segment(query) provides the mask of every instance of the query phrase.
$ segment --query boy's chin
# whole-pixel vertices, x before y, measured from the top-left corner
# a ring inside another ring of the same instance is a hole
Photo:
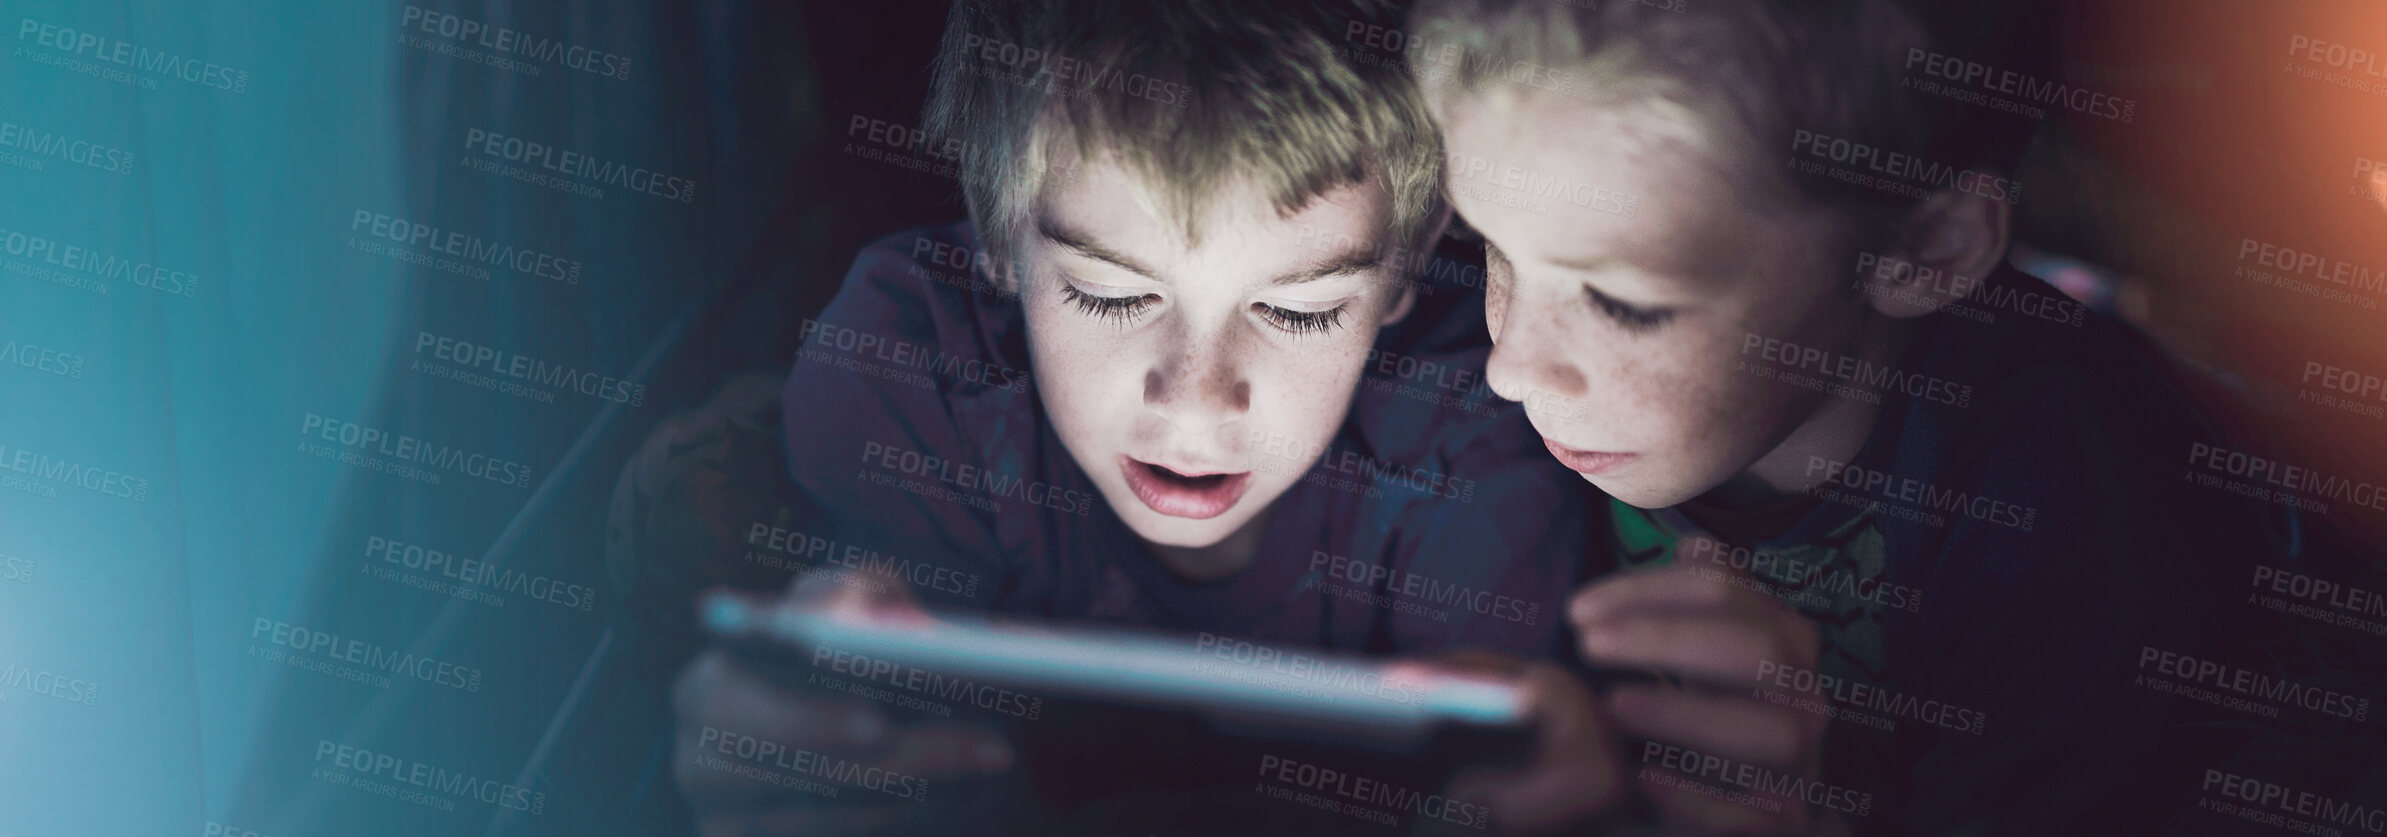
[[[1214,517],[1194,518],[1168,515],[1144,504],[1131,491],[1120,491],[1123,496],[1111,498],[1113,508],[1132,533],[1143,542],[1160,547],[1185,550],[1204,550],[1221,545],[1251,526],[1260,518],[1258,512],[1267,508],[1281,496],[1281,486],[1256,485],[1231,507]]]
[[[1237,509],[1213,518],[1191,519],[1167,516],[1147,508],[1138,507],[1133,514],[1121,515],[1128,527],[1139,539],[1155,545],[1181,549],[1205,549],[1219,544],[1235,533],[1248,518]]]
[[[1584,480],[1603,493],[1617,500],[1640,509],[1657,509],[1671,507],[1695,498],[1701,492],[1677,486],[1653,485],[1644,480],[1619,480],[1612,477],[1607,479],[1588,475],[1579,475]]]

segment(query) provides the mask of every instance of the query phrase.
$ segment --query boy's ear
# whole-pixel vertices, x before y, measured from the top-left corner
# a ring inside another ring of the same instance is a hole
[[[1896,245],[1881,257],[1882,270],[1866,272],[1862,286],[1872,308],[1891,318],[1910,318],[1932,313],[1966,295],[1994,272],[2007,253],[2010,229],[2010,206],[2007,202],[1956,190],[1940,190],[1908,213],[1901,223]]]
[[[1447,203],[1442,203],[1426,221],[1418,235],[1411,240],[1419,243],[1415,258],[1396,260],[1399,265],[1396,277],[1401,291],[1380,320],[1380,327],[1387,327],[1397,324],[1413,309],[1417,290],[1417,282],[1445,234],[1453,217],[1453,211]]]

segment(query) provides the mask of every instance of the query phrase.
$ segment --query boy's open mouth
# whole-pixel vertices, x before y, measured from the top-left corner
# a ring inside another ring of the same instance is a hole
[[[1132,492],[1148,507],[1163,515],[1195,519],[1205,519],[1221,515],[1237,503],[1249,484],[1249,472],[1186,473],[1163,466],[1123,456],[1120,465]]]

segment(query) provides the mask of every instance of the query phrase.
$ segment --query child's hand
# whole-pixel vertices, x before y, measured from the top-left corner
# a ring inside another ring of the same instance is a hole
[[[945,781],[1000,773],[1011,764],[1008,739],[988,724],[940,721],[895,726],[877,705],[858,699],[775,683],[743,665],[737,657],[716,647],[701,654],[680,675],[672,688],[677,727],[673,775],[694,810],[700,835],[813,835],[888,832],[918,821],[929,803],[845,786],[832,798],[802,788],[803,783],[830,784],[819,777],[752,757],[765,742],[792,756],[804,750],[828,759],[849,759],[890,773],[913,777],[941,790]],[[899,578],[854,577],[855,584],[800,584],[779,602],[752,602],[761,612],[775,606],[898,612],[928,618]],[[744,770],[787,781],[783,784],[742,775]]]
[[[1548,662],[1531,662],[1485,652],[1464,652],[1434,661],[1403,663],[1398,679],[1415,681],[1444,675],[1513,681],[1522,688],[1535,731],[1532,758],[1524,767],[1511,770],[1470,769],[1459,774],[1446,797],[1455,800],[1489,808],[1491,829],[1502,834],[1542,832],[1582,824],[1610,811],[1621,798],[1619,748],[1611,727],[1590,690],[1566,670]]]
[[[1770,596],[1736,586],[1726,577],[1679,566],[1619,575],[1584,587],[1569,603],[1569,617],[1578,633],[1582,657],[1596,667],[1655,669],[1692,681],[1721,684],[1731,691],[1690,689],[1654,684],[1619,685],[1599,701],[1621,734],[1652,739],[1657,745],[1625,753],[1633,789],[1650,800],[1665,819],[1667,833],[1806,834],[1818,826],[1804,801],[1668,769],[1665,745],[1767,770],[1816,777],[1824,718],[1753,698],[1743,687],[1753,681],[1762,662],[1815,669],[1820,638],[1816,625]],[[1700,793],[1700,787],[1731,793]]]

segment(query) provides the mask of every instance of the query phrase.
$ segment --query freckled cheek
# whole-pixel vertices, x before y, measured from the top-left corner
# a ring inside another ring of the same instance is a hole
[[[1277,347],[1248,368],[1254,370],[1254,412],[1270,416],[1264,420],[1304,438],[1320,442],[1331,437],[1340,428],[1351,405],[1351,398],[1362,376],[1366,352],[1374,337],[1370,335],[1351,335],[1331,346]]]
[[[1062,311],[1029,316],[1029,341],[1034,367],[1032,371],[1047,412],[1060,430],[1072,436],[1107,433],[1133,418],[1141,402],[1141,380],[1149,365],[1134,348],[1122,344],[1116,335],[1100,334],[1082,324],[1069,322],[1074,313]]]
[[[1726,396],[1701,358],[1684,358],[1681,344],[1645,344],[1629,346],[1612,346],[1588,359],[1577,350],[1586,370],[1599,370],[1587,389],[1590,393],[1585,424],[1594,438],[1580,440],[1588,444],[1604,443],[1639,449],[1649,453],[1680,453],[1712,444],[1721,420],[1728,420],[1726,405],[1721,402]]]
[[[1744,363],[1738,343],[1719,339],[1714,344],[1686,351],[1687,356],[1679,371],[1678,391],[1672,396],[1678,404],[1673,410],[1685,446],[1713,456],[1734,456],[1756,436],[1765,431],[1776,408],[1776,391],[1782,387],[1748,371],[1756,361]]]

